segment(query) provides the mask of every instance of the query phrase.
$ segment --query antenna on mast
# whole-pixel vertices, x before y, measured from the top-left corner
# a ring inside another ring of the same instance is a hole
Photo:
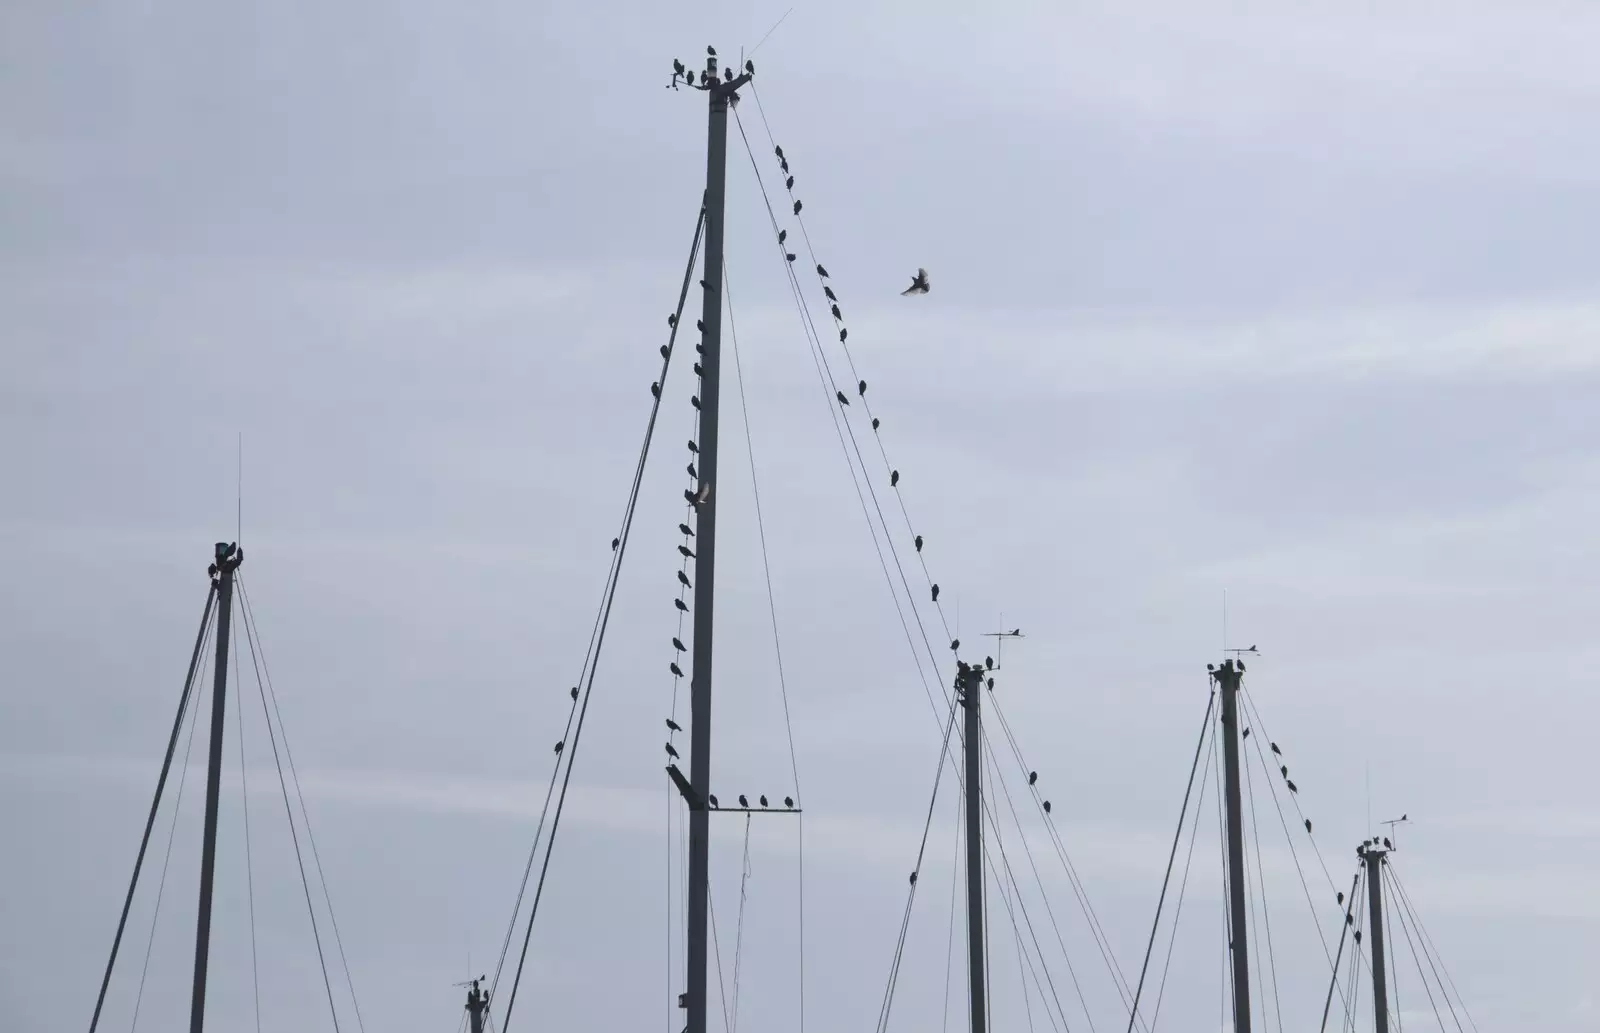
[[[993,637],[997,639],[995,662],[990,666],[990,670],[999,670],[1003,659],[1003,642],[1007,639],[1020,639],[1026,637],[1019,627],[1008,631],[1001,631],[984,633],[982,637]],[[1003,625],[1003,612],[1000,616],[1000,621]]]
[[[1401,824],[1410,824],[1408,814],[1403,814],[1400,818],[1390,820],[1380,823],[1390,828],[1389,836],[1385,841],[1386,848],[1393,850],[1397,850],[1397,834],[1396,827]]]

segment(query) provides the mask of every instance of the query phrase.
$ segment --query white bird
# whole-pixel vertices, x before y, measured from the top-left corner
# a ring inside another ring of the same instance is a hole
[[[926,270],[919,267],[910,287],[902,292],[902,296],[923,295],[929,293],[929,278]]]

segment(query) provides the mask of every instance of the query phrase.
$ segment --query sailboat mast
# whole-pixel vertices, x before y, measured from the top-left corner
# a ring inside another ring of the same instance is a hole
[[[969,952],[970,1018],[970,1033],[985,1033],[987,1016],[985,978],[983,833],[981,780],[982,772],[982,734],[980,703],[984,680],[984,669],[960,663],[957,685],[960,703],[964,708],[965,814],[967,856],[966,865]]]
[[[1382,868],[1388,851],[1377,847],[1370,841],[1360,848],[1359,853],[1366,865],[1366,869],[1371,937],[1371,967],[1373,984],[1374,1026],[1375,1033],[1389,1033],[1382,886]]]
[[[217,624],[210,740],[200,882],[190,1027],[191,1033],[203,1033],[210,937],[219,800],[226,711],[225,706],[232,603],[235,572],[244,558],[236,544],[216,543],[213,569],[217,579]]]
[[[687,1033],[707,1033],[708,997],[709,838],[707,800],[710,793],[710,761],[716,529],[720,363],[720,328],[722,309],[727,132],[730,101],[750,77],[748,73],[722,79],[715,51],[708,47],[703,89],[709,99],[709,116],[705,205],[705,234],[699,424],[698,489],[695,496],[696,540],[691,696],[689,850],[687,900]]]
[[[1251,1026],[1246,908],[1240,772],[1240,742],[1238,696],[1243,670],[1233,659],[1227,659],[1213,675],[1221,685],[1228,849],[1228,884],[1230,900],[1230,956],[1233,979],[1234,1033],[1250,1033]]]

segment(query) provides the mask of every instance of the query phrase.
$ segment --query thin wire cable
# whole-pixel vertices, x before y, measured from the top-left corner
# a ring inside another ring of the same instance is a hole
[[[1451,1002],[1448,994],[1444,993],[1445,982],[1440,973],[1440,966],[1436,965],[1424,942],[1424,955],[1427,959],[1435,980],[1440,985],[1441,995],[1445,997],[1445,1002],[1459,1033],[1462,1029],[1460,1019],[1455,1013],[1455,1008]],[[1416,916],[1403,892],[1399,896],[1403,909],[1409,914],[1412,924],[1418,924]],[[1397,885],[1397,877],[1391,866],[1387,866],[1389,870],[1389,880],[1391,884]],[[1424,979],[1424,986],[1428,985]]]
[[[210,585],[203,609],[201,625],[196,637],[168,744],[157,782],[127,891],[89,1027],[89,1033],[95,1033],[102,1011],[151,836],[182,728],[189,710],[196,676],[213,617],[218,585],[213,581]]]
[[[932,819],[945,766],[944,759],[949,751],[949,740],[955,729],[956,706],[952,703],[945,731],[945,738],[941,746],[940,758],[923,832],[911,878],[907,899],[876,1028],[881,1033],[886,1030],[904,950],[911,912],[916,893],[917,883],[926,849]]]
[[[1216,696],[1214,689],[1210,694],[1194,756],[1166,869],[1161,889],[1144,960],[1129,1015],[1128,1032],[1132,1031],[1138,1016],[1138,1006],[1144,986],[1146,977],[1177,852],[1187,819],[1189,803],[1199,769],[1203,747],[1206,743]]]
[[[198,708],[189,708],[190,723],[178,787],[173,806],[173,814],[151,919],[151,924],[130,1026],[130,1031],[136,1031],[143,998],[158,920],[164,896],[164,890],[174,842],[177,823],[181,812],[181,802],[189,768],[195,734],[199,722],[197,718]],[[198,670],[202,678],[211,666],[209,657],[203,656]],[[209,645],[214,632],[214,625],[210,625],[204,634],[205,644]]]
[[[1437,967],[1466,1018],[1474,1033],[1478,1033],[1476,1025],[1460,994],[1448,969],[1444,964],[1432,939],[1410,899],[1408,893],[1399,880],[1399,876],[1393,865],[1391,854],[1388,867],[1392,884],[1397,891],[1403,904],[1409,913],[1423,944],[1425,954],[1430,960],[1437,959]]]
[[[716,961],[716,971],[723,1012],[726,1033],[732,1033],[733,1025],[730,1014],[720,949],[720,942],[717,930],[713,898],[708,886],[707,900],[710,925],[710,930]]]
[[[1204,797],[1210,785],[1209,781],[1215,756],[1215,739],[1211,738],[1206,754],[1199,780],[1201,795],[1196,801],[1185,865],[1175,909],[1160,981],[1157,988],[1156,1001],[1149,1024],[1150,1029],[1154,1030],[1158,1024],[1173,953],[1186,894],[1186,888],[1198,839],[1199,828],[1204,809]]]
[[[1406,937],[1423,986],[1440,1029],[1442,1033],[1446,1033],[1446,1028],[1442,1014],[1438,1008],[1431,988],[1422,969],[1422,963],[1417,953],[1416,945],[1402,917],[1401,928]],[[1456,1025],[1459,1033],[1461,1027],[1458,1019]],[[1440,984],[1442,993],[1443,986],[1442,981]]]
[[[1395,960],[1395,945],[1393,935],[1386,935],[1389,959],[1388,966],[1391,976],[1391,986],[1394,1003],[1394,1016],[1397,1033],[1403,1033],[1401,1017],[1403,1010],[1399,995],[1398,969]],[[1391,894],[1385,893],[1383,897],[1384,918],[1386,934],[1394,927],[1391,904]]]
[[[241,802],[245,849],[252,971],[252,983],[256,1030],[261,1033],[261,1019],[256,921],[253,881],[253,853],[251,839],[248,800],[247,760],[243,716],[244,708],[242,704],[235,707],[239,744],[241,791]],[[240,651],[235,646],[231,650],[234,666],[234,680],[236,685],[243,685],[240,669]]]
[[[258,647],[250,608],[245,599],[244,587],[236,575],[242,606],[247,643],[250,649],[262,707],[279,782],[310,920],[320,968],[335,1032],[339,1030],[338,1015],[310,887],[310,881],[305,867],[283,762],[278,746],[280,737],[284,740],[284,753],[288,750],[286,733],[280,725],[275,730],[272,711],[268,699],[267,681],[263,676],[263,665]]]
[[[1266,932],[1265,944],[1275,1013],[1277,1018],[1279,1033],[1283,1033],[1281,1004],[1270,920],[1270,912],[1261,853],[1259,830],[1253,792],[1253,779],[1250,773],[1250,767],[1247,762],[1244,766],[1245,771],[1246,796],[1250,813],[1250,833],[1255,851],[1255,872],[1260,894],[1260,909]],[[1262,985],[1263,1009],[1265,1013],[1266,985]],[[1252,921],[1254,920],[1255,906],[1252,901]]]
[[[962,820],[965,808],[965,796],[957,796],[954,842],[955,844],[952,860],[952,870],[950,905],[950,917],[947,938],[947,959],[945,972],[944,1007],[944,1015],[941,1033],[948,1033],[949,1019],[949,1005],[955,924],[957,912],[956,908],[957,890],[961,880],[960,851],[964,836],[964,826]]]
[[[805,940],[803,798],[801,790],[790,705],[786,683],[771,569],[757,474],[757,466],[731,294],[731,283],[724,269],[724,289],[741,411],[751,475],[756,517],[773,637],[775,659],[796,800],[803,811],[798,818],[797,872],[798,892],[798,919],[799,1031],[805,1033]]]
[[[500,1025],[502,1033],[509,1031],[511,1017],[525,964],[533,926],[544,888],[579,746],[618,583],[618,577],[629,542],[645,467],[675,346],[676,335],[704,226],[705,213],[702,205],[684,281],[663,364],[659,390],[654,393],[654,398],[612,566],[612,574],[604,596],[597,628],[593,635],[580,695],[581,703],[570,739],[565,748],[567,759],[535,892],[529,913],[524,938],[512,987]]]
[[[729,1033],[737,1033],[739,1010],[739,996],[742,971],[742,954],[744,923],[747,901],[747,888],[751,871],[749,851],[751,816],[747,811],[745,816],[746,820],[739,892],[739,907],[737,915],[733,973],[733,988],[730,1015],[730,1026]]]
[[[271,704],[272,714],[270,720],[275,720],[300,812],[335,942],[359,1030],[364,1033],[364,1022],[331,896],[331,891],[321,860],[292,752],[259,630],[245,584],[236,572],[236,576],[246,621],[247,639],[253,640],[251,647],[253,664],[259,653],[260,667],[257,679],[264,679],[265,693]]]

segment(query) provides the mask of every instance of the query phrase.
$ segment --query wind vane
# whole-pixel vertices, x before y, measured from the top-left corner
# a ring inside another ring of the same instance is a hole
[[[993,637],[997,639],[997,658],[991,669],[998,670],[1001,666],[1000,661],[1003,657],[1003,643],[1005,639],[1019,639],[1025,637],[1019,626],[1009,631],[1000,631],[988,633],[984,633],[984,637]]]

